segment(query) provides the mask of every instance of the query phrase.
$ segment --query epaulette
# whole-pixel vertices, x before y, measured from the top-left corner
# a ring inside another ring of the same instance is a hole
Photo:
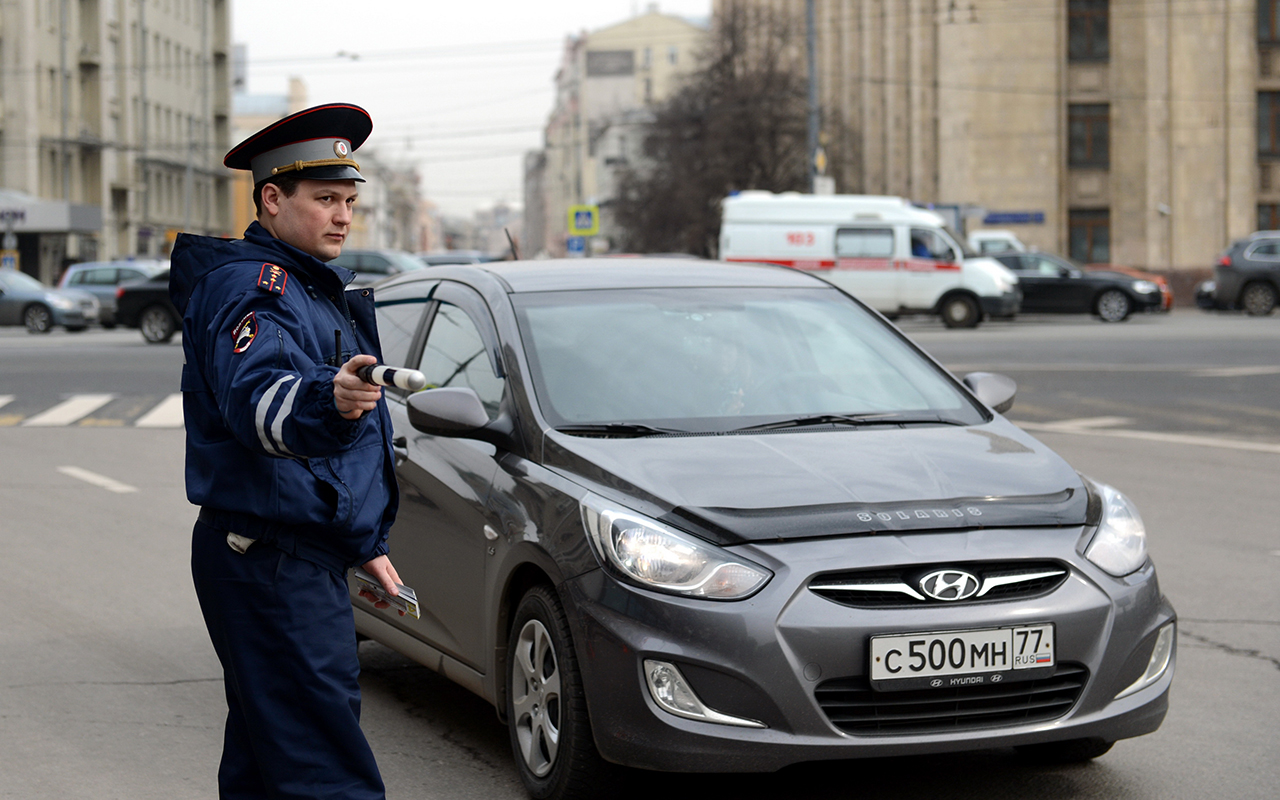
[[[264,263],[261,268],[257,284],[258,288],[266,292],[283,296],[289,273],[280,266],[268,263]]]

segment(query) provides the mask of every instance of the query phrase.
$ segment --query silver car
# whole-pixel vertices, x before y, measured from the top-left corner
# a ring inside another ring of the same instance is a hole
[[[956,379],[876,313],[819,278],[787,268],[637,257],[438,266],[392,278],[374,288],[384,361],[423,372],[427,390],[388,389],[401,502],[389,545],[400,577],[418,593],[418,617],[355,604],[357,630],[443,673],[493,704],[507,725],[518,772],[534,798],[566,798],[603,785],[607,763],[674,772],[772,771],[799,762],[1014,747],[1033,759],[1086,760],[1102,755],[1118,740],[1156,731],[1165,716],[1175,659],[1175,612],[1159,588],[1140,514],[1122,492],[1081,475],[1054,452],[1004,418],[1016,388],[1010,379],[984,372]]]
[[[30,275],[13,269],[0,269],[0,325],[25,325],[31,333],[46,333],[56,326],[62,326],[71,331],[80,331],[99,320],[99,303],[93,295],[83,291],[48,287]]]
[[[100,306],[99,321],[105,328],[115,327],[116,289],[121,284],[151,277],[169,268],[169,261],[156,259],[123,259],[113,261],[84,262],[71,265],[65,270],[58,283],[59,288],[69,288],[88,292],[97,298]]]

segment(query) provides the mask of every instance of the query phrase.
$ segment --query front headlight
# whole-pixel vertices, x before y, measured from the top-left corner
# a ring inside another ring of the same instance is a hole
[[[1143,280],[1139,280],[1132,283],[1132,288],[1134,292],[1141,294],[1150,294],[1157,293],[1159,289],[1158,285],[1154,282]]]
[[[585,529],[597,555],[605,562],[628,578],[647,588],[680,595],[711,599],[738,600],[753,594],[773,576],[771,572],[701,540],[670,528],[642,515],[615,505],[596,495],[588,494],[580,504]]]
[[[1147,560],[1145,528],[1139,513],[1133,503],[1119,491],[1105,484],[1090,482],[1092,489],[1101,505],[1101,516],[1095,533],[1084,552],[1086,558],[1109,574],[1119,577],[1132,573],[1141,567]]]
[[[75,302],[59,295],[52,295],[50,298],[50,303],[55,307],[62,310],[73,310],[76,306]]]

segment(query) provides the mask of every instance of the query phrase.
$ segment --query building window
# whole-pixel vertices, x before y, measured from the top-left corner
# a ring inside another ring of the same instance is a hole
[[[1069,166],[1075,168],[1109,168],[1109,106],[1105,104],[1071,104],[1068,108]]]
[[[1259,92],[1257,99],[1258,126],[1257,139],[1258,152],[1259,158],[1269,160],[1280,159],[1280,92]]]
[[[1280,230],[1280,205],[1274,204],[1259,204],[1257,208],[1257,230]]]
[[[1109,57],[1109,0],[1068,0],[1068,61],[1106,61]]]
[[[1077,261],[1084,263],[1107,263],[1110,259],[1109,232],[1109,210],[1103,209],[1074,209],[1069,212],[1069,255]]]
[[[1258,18],[1257,25],[1258,41],[1262,43],[1280,43],[1280,0],[1258,0],[1257,7]]]
[[[668,47],[668,63],[675,66],[678,62],[678,47],[673,45]],[[1276,1],[1280,3],[1280,0]]]

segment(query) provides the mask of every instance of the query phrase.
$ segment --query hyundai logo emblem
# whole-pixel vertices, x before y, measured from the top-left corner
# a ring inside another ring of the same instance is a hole
[[[946,569],[932,572],[923,577],[919,584],[923,593],[933,599],[943,601],[957,601],[967,599],[976,594],[979,588],[979,581],[976,576],[966,571],[954,569]]]

